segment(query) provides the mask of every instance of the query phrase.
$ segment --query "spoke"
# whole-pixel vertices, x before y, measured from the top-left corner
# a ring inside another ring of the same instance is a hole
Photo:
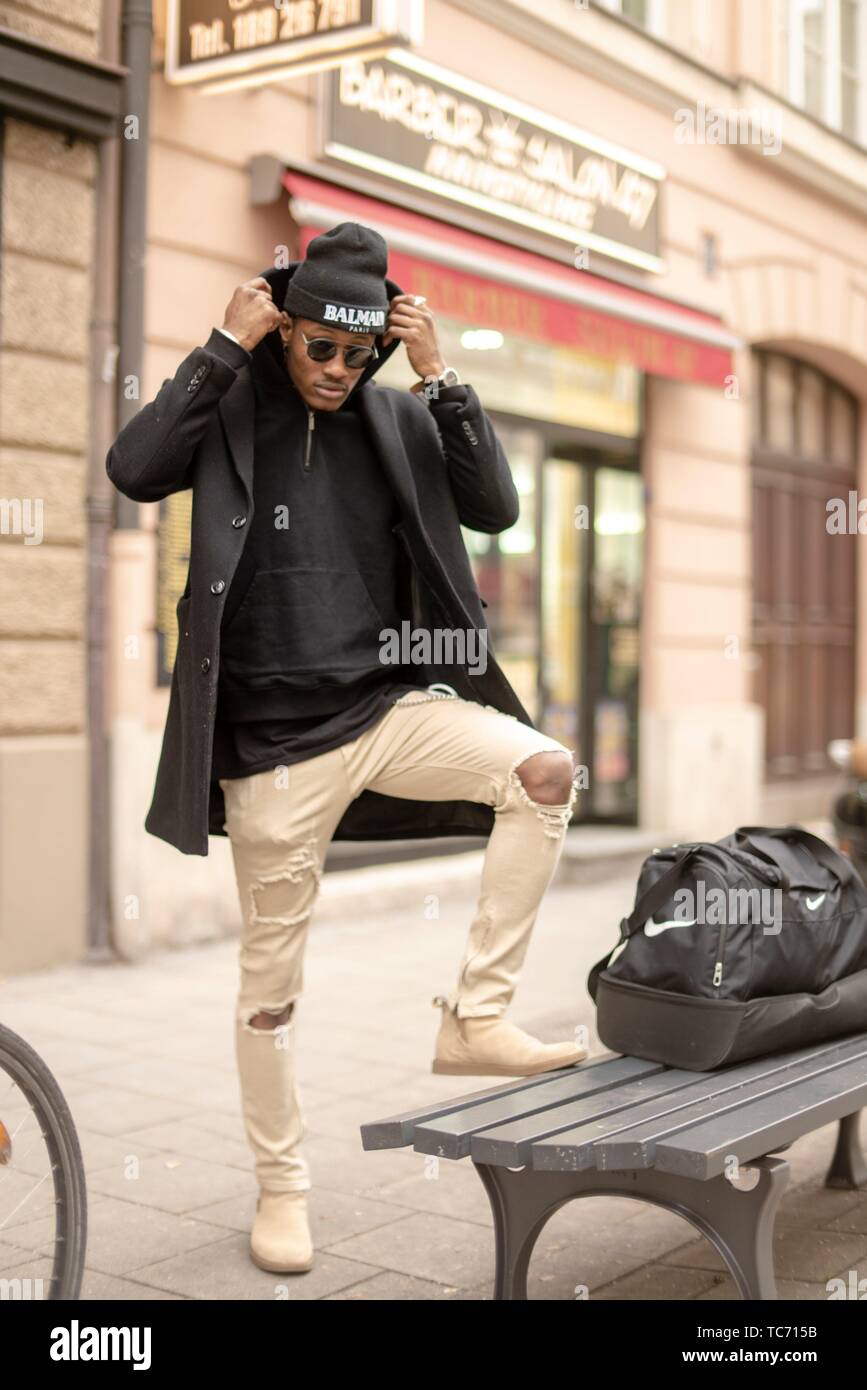
[[[11,1218],[30,1198],[34,1192],[38,1190],[50,1175],[51,1170],[40,1179],[36,1185],[17,1205],[10,1213],[6,1220],[0,1222],[0,1231],[6,1226]]]
[[[6,1172],[0,1173],[0,1184],[7,1179],[9,1173],[16,1171],[12,1164],[5,1165]],[[25,1115],[22,1119],[18,1127],[10,1137],[11,1140],[15,1140],[26,1122],[29,1115]],[[32,1115],[32,1110],[27,1114]],[[27,1152],[23,1157],[27,1158]]]
[[[43,1140],[47,1141],[47,1135],[48,1131],[43,1129],[36,1113],[32,1107],[22,1119],[18,1127],[10,1138],[14,1140],[18,1135],[29,1117],[36,1118],[38,1130]],[[32,1149],[26,1152],[24,1155],[25,1159],[32,1150]],[[8,1165],[6,1165],[8,1171],[15,1171]],[[0,1174],[0,1180],[6,1175]]]
[[[15,1214],[33,1195],[45,1181],[54,1172],[54,1165],[49,1162],[49,1170],[41,1177],[33,1188],[25,1195],[4,1220],[0,1221],[0,1229],[5,1228]],[[11,1137],[16,1140],[30,1116],[37,1118],[37,1127],[41,1138],[45,1141],[46,1133],[38,1122],[38,1118],[32,1108],[25,1114]],[[13,1165],[7,1165],[6,1172],[0,1174],[0,1185],[8,1179],[10,1173],[15,1172],[20,1174],[20,1170]],[[21,1156],[25,1161],[33,1151],[33,1145]],[[53,1204],[57,1205],[55,1197]]]

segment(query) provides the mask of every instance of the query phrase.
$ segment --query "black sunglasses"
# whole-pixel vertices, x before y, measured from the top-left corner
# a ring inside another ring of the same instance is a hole
[[[309,338],[301,330],[301,335],[306,346],[307,354],[313,361],[322,362],[330,360],[335,356],[340,345],[330,338]],[[378,356],[375,346],[359,345],[344,345],[343,349],[345,365],[350,368],[361,368]]]

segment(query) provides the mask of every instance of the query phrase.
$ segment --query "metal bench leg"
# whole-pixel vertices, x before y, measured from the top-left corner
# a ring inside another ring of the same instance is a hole
[[[650,1170],[560,1172],[525,1169],[516,1170],[472,1161],[489,1197],[494,1220],[496,1260],[493,1296],[495,1300],[527,1300],[527,1268],[537,1239],[547,1221],[561,1205],[582,1196],[605,1195],[630,1197],[650,1202],[685,1218],[709,1239],[724,1260],[743,1299],[777,1300],[773,1263],[773,1235],[775,1215],[788,1179],[789,1167],[784,1159],[763,1156],[747,1165],[759,1170],[759,1181],[752,1190],[737,1189],[723,1176],[703,1181]]]
[[[472,1161],[487,1192],[494,1220],[495,1236],[495,1259],[494,1300],[527,1300],[527,1273],[530,1259],[537,1238],[549,1218],[559,1206],[577,1196],[574,1174],[519,1171]],[[526,1172],[529,1180],[520,1181]]]
[[[825,1181],[825,1186],[833,1188],[857,1188],[867,1184],[867,1164],[860,1146],[859,1130],[860,1110],[841,1119],[835,1151]]]
[[[734,1188],[727,1178],[721,1176],[701,1184],[702,1202],[700,1219],[696,1221],[723,1258],[742,1297],[747,1300],[775,1301],[778,1297],[774,1273],[773,1250],[774,1223],[777,1210],[788,1180],[789,1166],[783,1159],[764,1157],[743,1165],[760,1171],[759,1181],[751,1191]]]

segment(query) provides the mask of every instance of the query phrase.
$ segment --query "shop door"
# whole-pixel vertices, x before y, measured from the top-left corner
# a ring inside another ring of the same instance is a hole
[[[632,823],[637,820],[639,630],[644,518],[642,479],[634,470],[607,464],[587,453],[584,458],[547,456],[542,471],[540,712],[543,729],[576,750],[577,761],[587,768],[587,786],[577,801],[577,818]]]
[[[586,447],[573,439],[567,442],[557,426],[495,415],[495,428],[508,458],[521,503],[519,522],[497,536],[462,528],[482,599],[496,659],[537,726],[575,750],[577,762],[588,768],[588,785],[577,800],[576,819],[634,823],[637,817],[637,769],[638,659],[643,540],[643,486],[634,454]]]
[[[481,598],[487,606],[485,615],[496,660],[532,719],[539,723],[539,637],[540,631],[538,517],[538,484],[545,442],[538,424],[523,425],[494,416],[495,430],[507,456],[520,501],[520,515],[516,524],[495,536],[462,528]]]

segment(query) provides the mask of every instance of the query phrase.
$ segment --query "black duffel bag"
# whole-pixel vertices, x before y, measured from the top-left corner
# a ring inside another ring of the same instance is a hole
[[[706,1071],[760,1055],[867,1030],[867,887],[849,861],[826,843],[796,824],[781,828],[743,827],[715,842],[694,842],[652,852],[641,867],[632,914],[621,922],[621,942],[590,971],[588,988],[596,1005],[599,1039],[611,1050],[681,1068]]]

